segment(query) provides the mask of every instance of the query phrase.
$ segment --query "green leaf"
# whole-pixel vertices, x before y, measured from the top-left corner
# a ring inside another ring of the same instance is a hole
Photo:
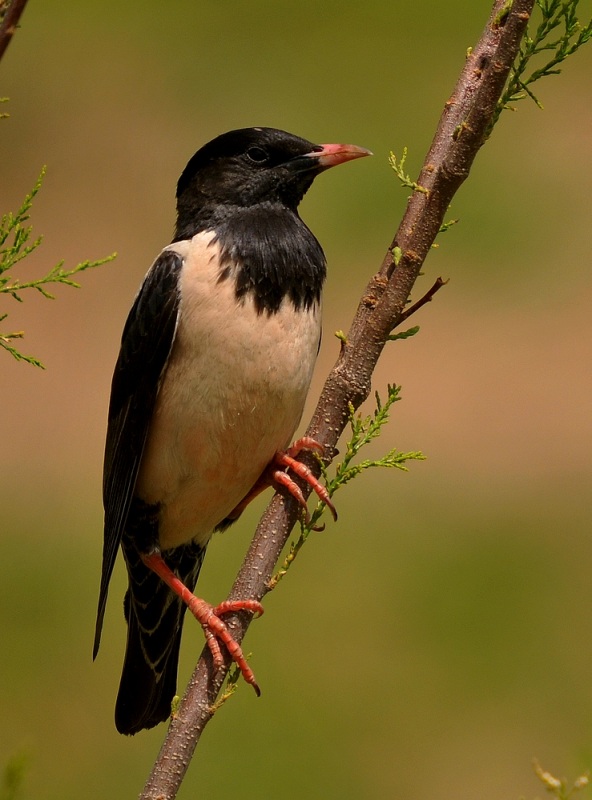
[[[420,326],[415,326],[405,331],[397,333],[391,334],[388,336],[388,340],[393,341],[399,339],[406,339],[411,337],[417,334],[420,330]]]
[[[395,246],[392,250],[392,254],[395,265],[396,266],[398,266],[402,257],[402,250],[399,246]]]

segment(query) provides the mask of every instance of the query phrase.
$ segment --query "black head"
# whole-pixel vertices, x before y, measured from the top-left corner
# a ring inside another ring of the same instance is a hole
[[[202,147],[189,161],[178,182],[177,189],[177,206],[181,227],[185,227],[190,217],[196,224],[198,216],[207,216],[213,208],[222,206],[249,207],[263,202],[282,205],[294,211],[317,175],[332,165],[370,154],[367,150],[347,145],[317,145],[279,129],[258,127],[234,130],[220,135]]]
[[[234,279],[237,299],[241,301],[247,295],[253,296],[257,312],[274,314],[287,296],[297,308],[307,308],[318,302],[325,275],[325,260],[321,246],[297,214],[297,207],[317,174],[334,165],[370,154],[367,150],[349,145],[333,144],[317,145],[281,130],[257,127],[230,131],[205,144],[190,160],[178,181],[177,192],[177,223],[174,241],[189,239],[202,231],[214,231],[219,250],[220,268],[219,281]]]

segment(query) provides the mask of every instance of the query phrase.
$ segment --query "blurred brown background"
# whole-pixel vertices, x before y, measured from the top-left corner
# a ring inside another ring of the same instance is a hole
[[[366,474],[336,497],[341,519],[313,537],[245,641],[264,694],[259,702],[244,685],[208,728],[179,798],[338,798],[342,800],[533,797],[543,792],[530,771],[533,755],[553,771],[574,776],[592,763],[592,597],[590,260],[592,115],[590,46],[568,62],[563,74],[538,86],[545,112],[524,101],[516,114],[506,113],[449,212],[461,220],[430,255],[418,295],[440,274],[451,282],[417,318],[421,335],[387,348],[375,377],[375,389],[401,382],[404,396],[374,453],[393,447],[424,450],[429,459],[404,473]],[[10,119],[1,122],[0,210],[16,210],[45,162],[49,171],[31,219],[45,242],[18,277],[36,276],[64,257],[68,265],[118,251],[117,261],[81,276],[82,290],[57,289],[55,303],[27,293],[24,305],[3,301],[9,329],[26,329],[23,349],[46,363],[45,372],[0,355],[2,403],[2,557],[0,563],[0,764],[16,753],[27,756],[26,798],[50,800],[136,797],[160,745],[165,727],[126,740],[115,733],[112,716],[124,645],[123,568],[116,568],[99,659],[90,662],[101,548],[101,462],[110,379],[125,315],[145,270],[172,234],[175,180],[195,149],[221,131],[248,125],[272,125],[318,141],[346,141],[369,147],[377,156],[324,175],[307,197],[301,212],[327,250],[330,272],[325,301],[325,336],[308,410],[339,350],[333,331],[347,328],[366,281],[379,264],[407,200],[387,165],[387,152],[409,146],[409,172],[416,174],[447,96],[490,11],[490,0],[292,3],[208,1],[122,3],[63,0],[54,4],[31,3],[2,64],[0,94],[9,96]],[[226,595],[263,502],[228,533],[213,540],[200,583],[201,593],[215,602]],[[183,650],[181,686],[203,644],[201,634],[188,619]]]

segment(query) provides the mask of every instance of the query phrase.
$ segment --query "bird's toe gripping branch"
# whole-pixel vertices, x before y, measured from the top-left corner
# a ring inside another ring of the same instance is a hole
[[[302,450],[312,450],[323,454],[325,450],[324,446],[311,437],[301,437],[286,452],[277,452],[268,468],[271,472],[272,485],[280,486],[286,489],[296,500],[305,512],[307,522],[311,520],[305,499],[299,487],[285,470],[289,469],[308,484],[322,502],[326,504],[335,520],[337,520],[337,512],[326,489],[306,465],[296,459]]]
[[[296,459],[303,450],[313,450],[323,454],[325,447],[311,437],[301,437],[287,450],[277,452],[256,483],[245,497],[228,516],[228,521],[236,520],[253,499],[270,486],[277,490],[282,489],[290,494],[304,510],[307,522],[311,520],[303,492],[287,471],[289,469],[308,484],[317,495],[321,501],[325,503],[330,510],[335,520],[337,520],[337,513],[327,490],[320,482],[306,465]]]
[[[183,600],[202,627],[216,670],[220,669],[224,663],[220,643],[224,645],[233,661],[239,668],[245,681],[253,687],[257,695],[260,696],[260,690],[252,670],[248,664],[241,648],[222,619],[222,615],[245,610],[261,616],[264,610],[258,601],[249,599],[223,602],[217,606],[213,606],[191,592],[167,565],[159,551],[155,551],[142,556],[143,562],[161,578],[169,587],[176,594]]]
[[[239,644],[233,637],[221,616],[225,614],[245,610],[259,615],[263,615],[263,607],[259,602],[252,600],[225,601],[215,607],[193,594],[186,602],[190,610],[200,623],[204,632],[207,644],[211,652],[215,668],[220,669],[223,665],[223,658],[220,647],[220,641],[224,644],[230,656],[241,672],[245,681],[253,687],[258,697],[261,693],[253,672],[248,663]]]

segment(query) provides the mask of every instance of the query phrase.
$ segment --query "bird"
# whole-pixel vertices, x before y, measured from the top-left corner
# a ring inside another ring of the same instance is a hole
[[[176,194],[177,217],[173,241],[162,250],[146,274],[125,323],[111,385],[103,474],[104,540],[93,658],[98,653],[110,579],[120,546],[129,578],[123,609],[128,628],[126,649],[115,711],[116,729],[129,736],[168,719],[175,693],[182,624],[187,606],[200,622],[217,668],[221,665],[224,646],[258,695],[259,687],[238,643],[233,639],[221,617],[232,610],[262,614],[261,604],[249,599],[212,605],[193,594],[210,536],[233,523],[253,497],[270,485],[306,501],[287,469],[305,479],[334,512],[327,492],[297,457],[302,449],[323,449],[310,438],[290,444],[302,414],[321,338],[321,297],[327,266],[322,247],[298,214],[298,205],[318,174],[333,166],[371,154],[369,150],[352,145],[315,143],[269,126],[229,130],[205,144],[192,156],[178,180]]]

